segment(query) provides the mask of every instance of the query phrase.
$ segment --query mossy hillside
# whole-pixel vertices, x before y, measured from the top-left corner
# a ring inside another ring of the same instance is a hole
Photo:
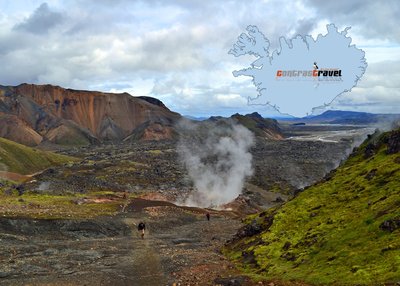
[[[366,142],[327,180],[309,188],[279,209],[270,211],[248,219],[249,223],[258,224],[264,229],[261,233],[238,241],[226,249],[227,255],[238,262],[239,268],[259,279],[290,281],[300,281],[316,285],[378,285],[400,281],[400,228],[391,232],[382,228],[383,222],[393,219],[400,220],[400,154],[387,154],[387,133],[371,140],[376,147],[373,157],[366,158],[365,153],[367,146],[372,142]],[[267,217],[273,216],[273,224],[267,227],[262,225]]]
[[[57,165],[76,160],[74,158],[45,151],[43,151],[28,147],[0,137],[0,164],[7,166],[7,171],[12,172],[23,174],[30,174],[47,168],[53,165]]]

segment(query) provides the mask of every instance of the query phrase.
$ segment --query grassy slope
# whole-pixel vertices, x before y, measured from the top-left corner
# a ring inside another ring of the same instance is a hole
[[[74,159],[70,157],[56,154],[55,153],[47,152],[31,148],[0,137],[0,165],[4,165],[7,167],[7,171],[16,173],[25,174],[31,174],[49,167],[53,165],[61,164],[69,161],[73,161]]]
[[[301,281],[316,285],[380,285],[384,282],[400,282],[400,228],[392,232],[382,230],[380,226],[383,221],[395,218],[400,220],[400,154],[386,155],[387,146],[382,144],[373,157],[366,159],[363,154],[367,143],[364,143],[354,155],[336,171],[332,178],[309,188],[279,209],[272,210],[259,216],[249,218],[249,222],[266,225],[266,217],[274,215],[273,225],[257,235],[245,238],[227,248],[225,253],[238,262],[238,266],[244,271],[261,279],[288,281]],[[382,142],[385,134],[377,142]]]

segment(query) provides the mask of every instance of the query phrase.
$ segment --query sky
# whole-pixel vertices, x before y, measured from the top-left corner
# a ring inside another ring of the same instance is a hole
[[[256,25],[270,41],[272,50],[279,49],[279,37],[291,38],[299,34],[316,36],[321,33],[326,35],[326,25],[333,22],[340,30],[351,27],[347,34],[353,39],[352,43],[365,51],[368,64],[366,72],[356,87],[336,99],[329,108],[380,113],[400,113],[400,1],[338,0],[334,1],[302,0],[285,1],[281,0],[236,0],[167,0],[163,1],[149,0],[144,1],[130,0],[40,0],[0,0],[0,85],[16,85],[25,83],[58,85],[67,88],[115,92],[127,92],[135,96],[151,96],[160,99],[172,110],[185,115],[204,117],[215,115],[227,116],[237,113],[258,112],[264,116],[280,116],[275,110],[267,106],[247,105],[247,98],[257,96],[256,89],[248,77],[233,77],[232,71],[248,66],[256,58],[249,56],[237,58],[227,53],[248,25]]]

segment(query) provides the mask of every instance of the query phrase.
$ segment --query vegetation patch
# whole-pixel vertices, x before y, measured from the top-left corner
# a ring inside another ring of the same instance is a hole
[[[7,217],[20,217],[40,219],[83,219],[96,217],[98,216],[113,215],[117,214],[134,196],[130,194],[124,197],[123,195],[116,195],[116,193],[111,191],[101,192],[95,192],[87,194],[69,194],[57,195],[44,193],[40,193],[29,192],[19,195],[18,191],[15,189],[15,185],[9,183],[0,188],[0,198],[1,202],[0,209],[0,216]]]
[[[332,174],[321,182],[309,188],[278,209],[265,212],[247,219],[247,227],[258,228],[258,232],[238,237],[225,249],[225,253],[245,272],[259,279],[290,281],[300,281],[316,285],[380,285],[384,283],[397,283],[400,279],[400,166],[397,162],[400,154],[391,152],[389,137],[393,141],[395,131],[371,138],[352,154],[348,160]],[[269,225],[265,219],[273,216],[273,223]]]
[[[56,154],[51,152],[43,151],[28,147],[0,137],[0,165],[5,170],[0,170],[22,174],[31,174],[47,168],[54,165],[58,165],[70,162],[77,160],[77,159],[68,156]]]

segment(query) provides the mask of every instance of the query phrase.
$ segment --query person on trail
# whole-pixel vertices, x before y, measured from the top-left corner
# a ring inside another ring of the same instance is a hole
[[[210,213],[206,213],[206,217],[209,222],[210,220]]]
[[[145,228],[145,224],[142,222],[141,221],[138,225],[138,230],[141,234],[141,238],[143,239],[144,238]]]

